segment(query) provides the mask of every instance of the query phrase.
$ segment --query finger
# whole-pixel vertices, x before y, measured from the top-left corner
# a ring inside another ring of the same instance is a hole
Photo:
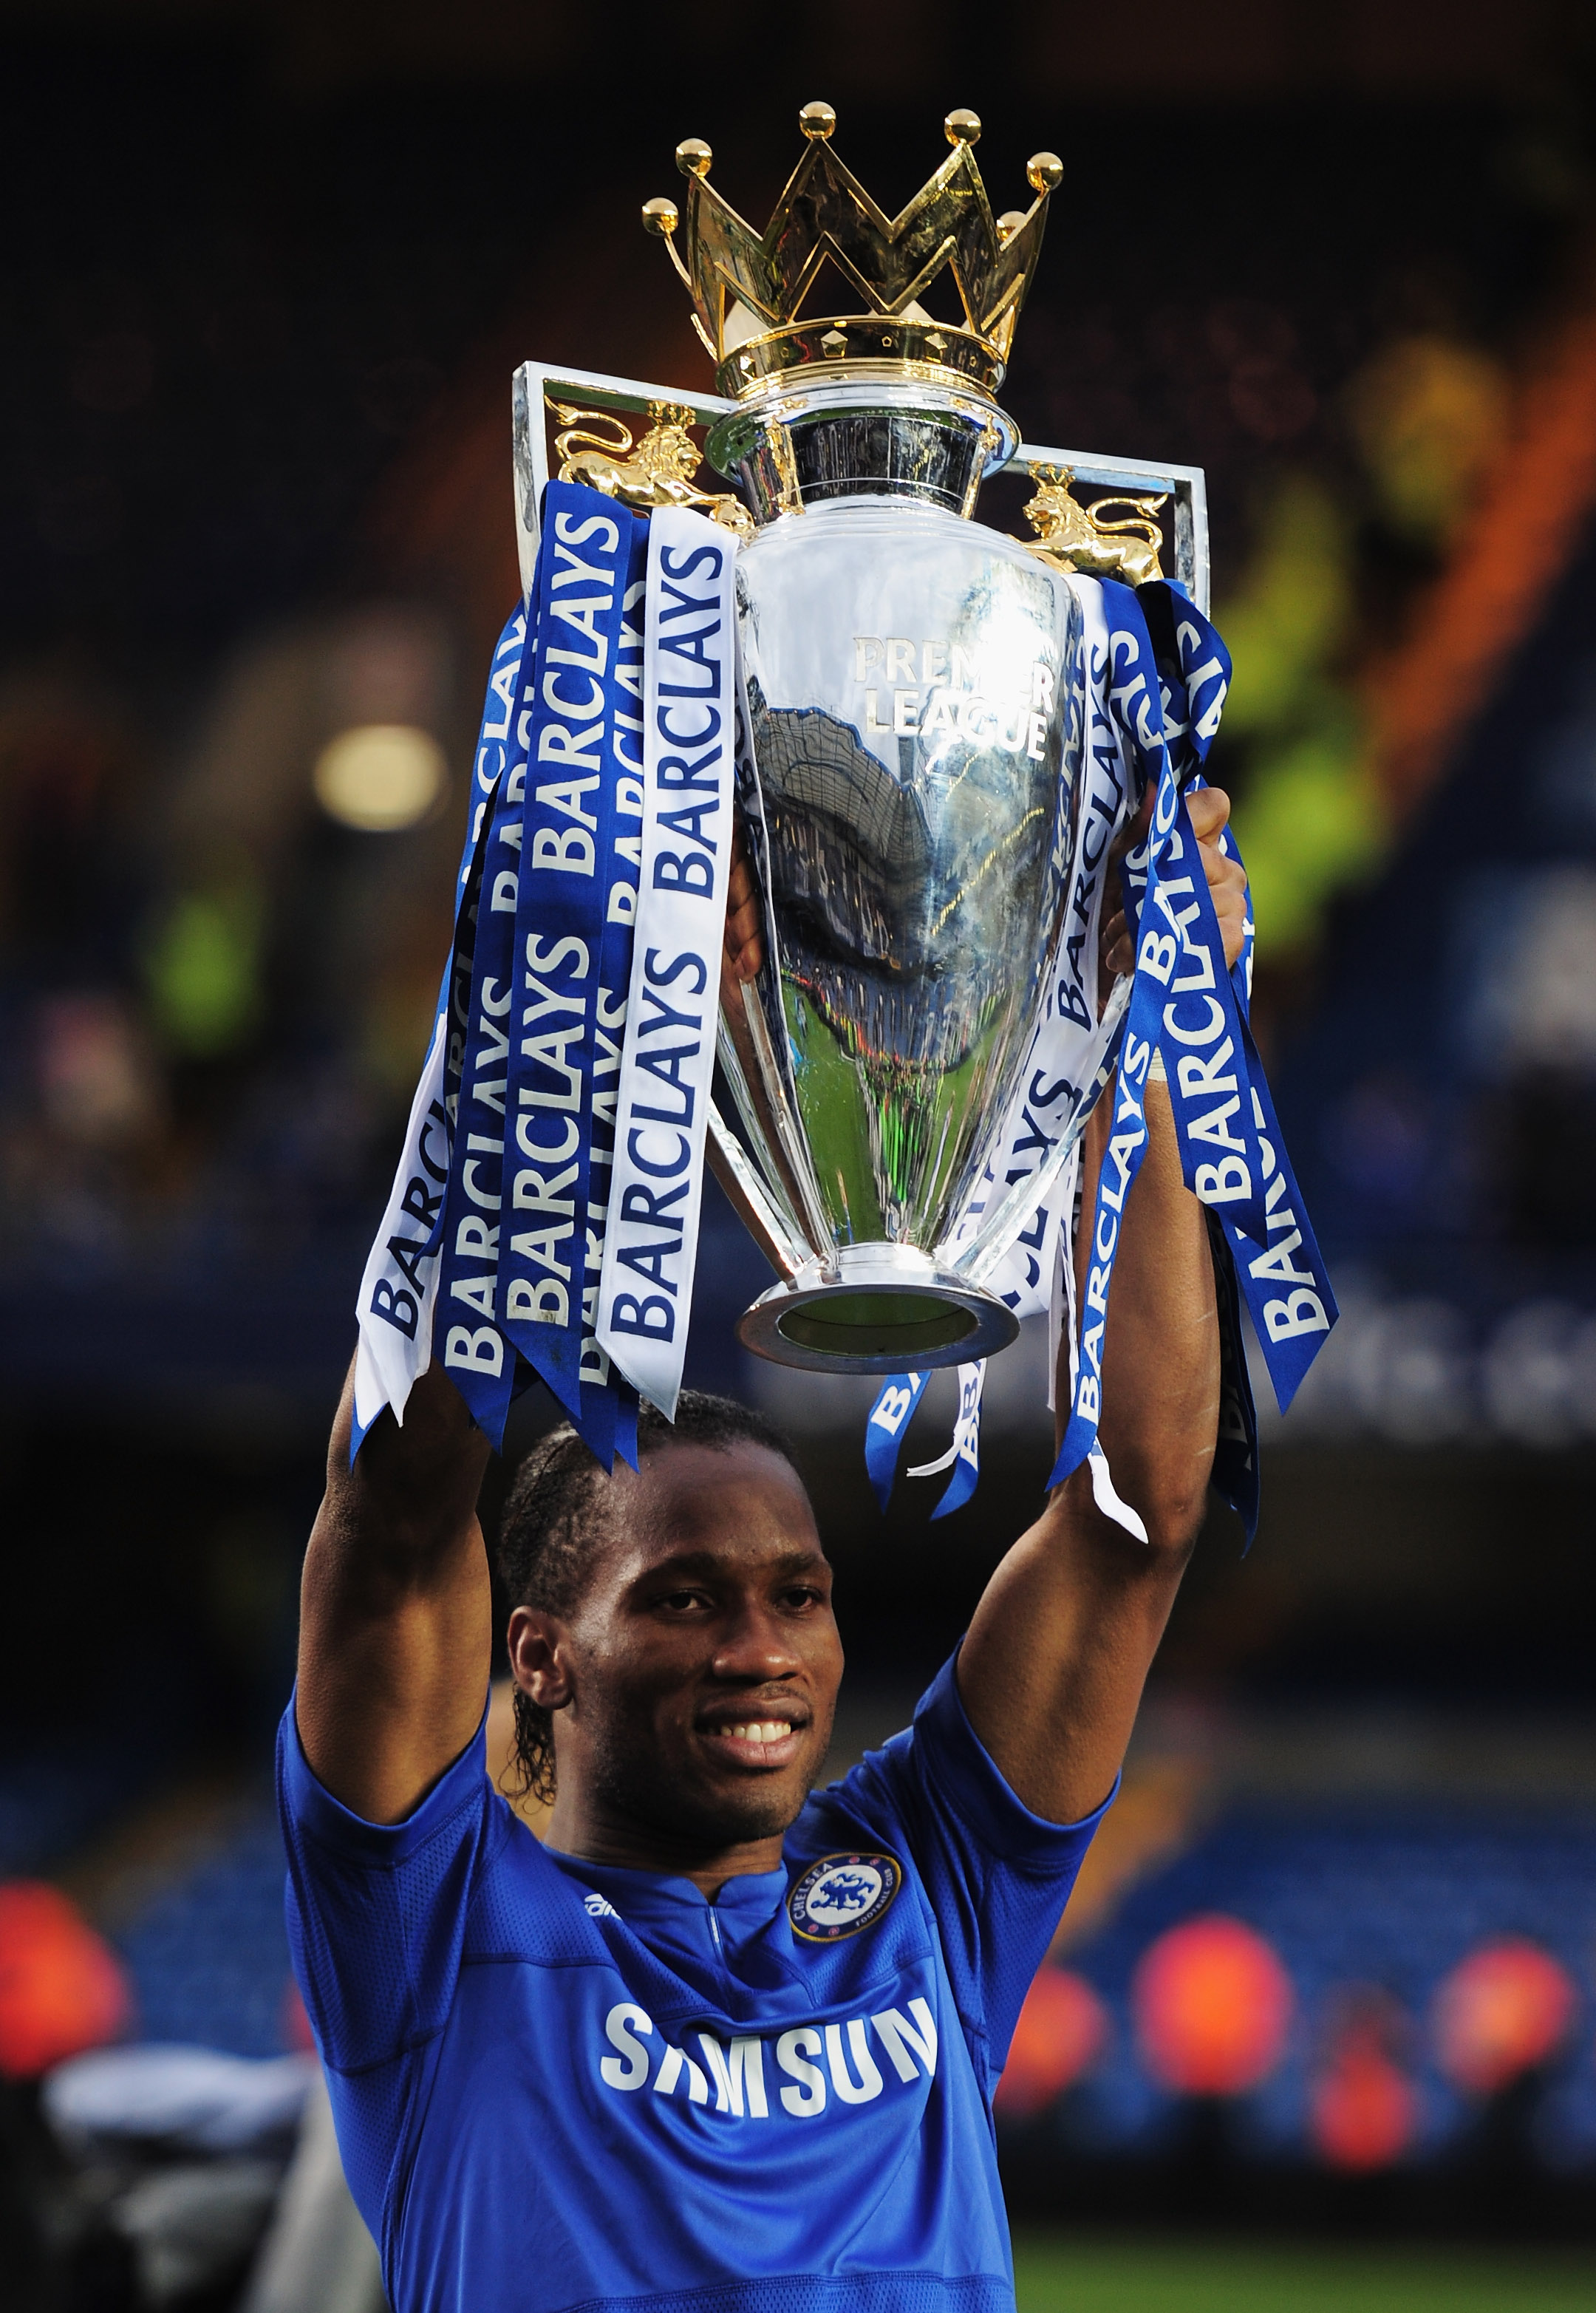
[[[1226,791],[1212,787],[1186,790],[1185,798],[1193,831],[1199,842],[1214,840],[1228,822],[1231,814],[1231,800]]]
[[[1244,944],[1246,919],[1245,886],[1241,885],[1215,897],[1215,914],[1221,935],[1227,966],[1234,966]]]
[[[1206,882],[1215,893],[1233,890],[1239,893],[1245,891],[1247,879],[1245,871],[1239,861],[1210,846],[1199,846]]]

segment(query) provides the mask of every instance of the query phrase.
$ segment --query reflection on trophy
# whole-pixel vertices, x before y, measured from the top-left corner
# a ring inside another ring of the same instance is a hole
[[[800,116],[808,147],[761,234],[710,186],[711,151],[696,138],[677,148],[688,194],[645,207],[692,295],[695,325],[716,364],[715,400],[528,364],[517,379],[517,464],[523,540],[550,471],[640,507],[691,505],[739,532],[738,603],[746,726],[739,774],[743,841],[763,905],[763,959],[753,981],[723,980],[719,1057],[732,1115],[711,1118],[711,1161],[779,1276],[738,1327],[749,1348],[787,1364],[842,1372],[888,1372],[978,1359],[1014,1339],[1017,1320],[984,1282],[1025,1219],[1013,1200],[991,1199],[979,1227],[960,1230],[1015,1091],[1075,874],[1074,794],[1081,766],[1081,615],[1067,572],[1141,580],[1159,575],[1167,536],[1175,573],[1203,604],[1207,570],[1201,474],[1026,448],[995,400],[1063,164],[1046,152],[1030,161],[1030,208],[994,218],[973,154],[981,124],[967,110],[947,116],[951,154],[899,217],[889,219],[833,153],[831,108],[811,103]],[[1026,540],[975,520],[982,483],[1004,470],[1034,480]],[[857,293],[865,311],[803,316],[823,268]],[[950,275],[963,318],[939,321],[920,301]],[[741,494],[699,485],[703,458]]]

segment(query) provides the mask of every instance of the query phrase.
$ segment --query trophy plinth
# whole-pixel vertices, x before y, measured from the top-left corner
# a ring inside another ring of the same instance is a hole
[[[840,1246],[829,1262],[818,1260],[768,1290],[740,1319],[736,1332],[746,1348],[774,1361],[811,1370],[853,1374],[892,1372],[982,1359],[1008,1346],[1018,1334],[1019,1324],[1004,1304],[908,1244],[881,1243]]]

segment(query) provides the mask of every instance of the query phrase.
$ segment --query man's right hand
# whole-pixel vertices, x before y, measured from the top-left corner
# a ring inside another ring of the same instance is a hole
[[[491,1645],[490,1579],[476,1505],[489,1448],[452,1385],[434,1363],[412,1389],[402,1428],[386,1410],[367,1435],[353,1470],[349,1464],[354,1369],[347,1377],[329,1448],[326,1491],[303,1565],[295,1709],[300,1737],[311,1770],[337,1799],[367,1820],[394,1823],[408,1815],[475,1734],[487,1688]]]

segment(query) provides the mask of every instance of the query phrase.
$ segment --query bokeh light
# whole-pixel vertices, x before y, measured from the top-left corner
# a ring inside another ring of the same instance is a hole
[[[1316,2152],[1329,2167],[1351,2173],[1367,2173],[1391,2166],[1410,2150],[1417,2133],[1419,2108],[1415,2085],[1391,2056],[1381,2018],[1367,2015],[1354,2016],[1336,2037],[1327,2066],[1313,2085],[1310,2101],[1309,2136]]]
[[[1036,1975],[1022,2009],[995,2100],[997,2111],[1008,2119],[1025,2118],[1045,2108],[1087,2070],[1108,2042],[1109,2025],[1103,2005],[1083,1977],[1067,1970],[1046,1965]]]
[[[1433,2018],[1437,2059],[1443,2071],[1460,2089],[1475,2095],[1491,2096],[1549,2060],[1563,2044],[1574,2018],[1578,1995],[1567,1973],[1550,1955],[1525,1939],[1505,1939],[1472,1952],[1445,1978],[1436,1995]]]
[[[1508,395],[1501,368],[1485,351],[1434,334],[1399,339],[1380,350],[1354,378],[1346,394],[1348,421],[1386,522],[1410,538],[1428,543],[1444,538],[1465,511],[1476,485],[1507,429]]]
[[[112,1951],[62,1892],[44,1883],[18,1881],[0,1886],[0,2073],[15,2080],[35,2078],[57,2062],[118,2036],[130,2019],[131,2000],[122,1968]]]
[[[369,724],[344,731],[323,749],[315,764],[312,781],[318,801],[329,815],[344,825],[364,831],[387,832],[411,827],[426,818],[442,798],[447,771],[442,750],[432,734],[412,725]]]
[[[1150,1947],[1137,1967],[1132,1988],[1132,2005],[1138,2041],[1148,2069],[1162,2084],[1179,2094],[1231,2097],[1258,2086],[1276,2067],[1284,2054],[1295,2003],[1290,1980],[1271,1946],[1241,1922],[1215,1913],[1187,1922],[1166,1932]]]

